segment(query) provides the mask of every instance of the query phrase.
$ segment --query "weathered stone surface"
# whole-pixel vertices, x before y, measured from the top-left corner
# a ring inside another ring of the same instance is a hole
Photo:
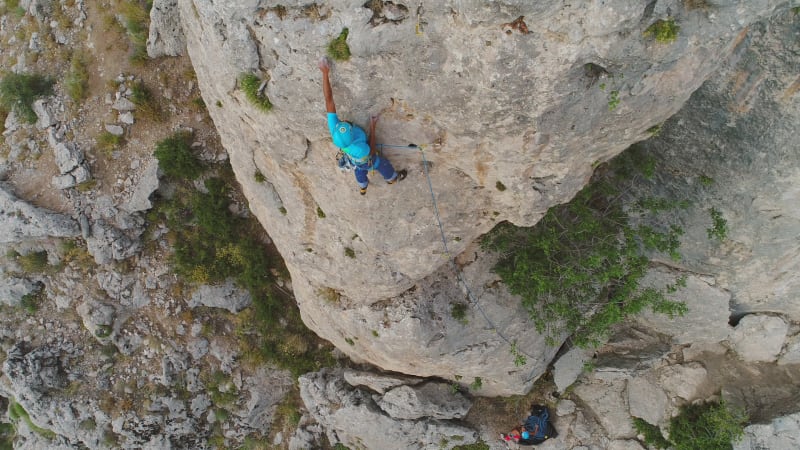
[[[7,376],[17,392],[21,394],[22,400],[18,396],[18,401],[29,400],[36,400],[48,392],[65,387],[67,383],[59,349],[54,347],[45,346],[32,348],[25,344],[17,344],[8,350],[6,359],[2,366],[3,373]]]
[[[41,130],[48,128],[56,124],[58,122],[50,109],[50,104],[47,100],[41,99],[36,99],[33,104],[33,109],[37,117],[36,127]]]
[[[578,398],[583,402],[594,417],[603,427],[610,439],[625,439],[634,438],[636,434],[629,412],[625,392],[626,382],[623,378],[609,382],[594,380],[579,384],[574,391]]]
[[[371,372],[346,369],[343,373],[343,377],[351,386],[358,387],[363,386],[382,394],[391,389],[403,385],[416,385],[424,380],[420,378],[397,375],[384,375]]]
[[[577,347],[570,350],[562,356],[554,363],[553,372],[553,380],[559,392],[563,393],[569,386],[573,384],[584,371],[584,364],[591,359],[591,355],[589,351]]]
[[[390,188],[374,182],[367,197],[359,197],[349,176],[342,175],[330,161],[333,151],[324,122],[319,73],[315,64],[325,44],[348,26],[352,60],[335,65],[332,73],[334,94],[341,116],[364,125],[370,113],[384,112],[377,131],[379,141],[391,144],[425,143],[432,164],[431,175],[451,254],[458,254],[501,219],[529,225],[536,222],[547,208],[570,198],[583,185],[596,161],[604,161],[647,135],[647,129],[669,117],[735,47],[747,25],[773,13],[783,1],[716,1],[712,16],[660,2],[645,8],[641,3],[618,0],[611,6],[507,2],[489,5],[476,1],[426,5],[424,39],[414,39],[414,20],[371,26],[372,10],[343,1],[325,2],[317,17],[308,17],[299,6],[287,5],[283,16],[251,3],[212,4],[178,0],[182,24],[206,105],[221,102],[226,108],[209,109],[253,212],[271,233],[290,270],[305,323],[349,354],[390,370],[421,375],[452,376],[454,367],[481,367],[493,373],[477,375],[494,381],[484,394],[522,393],[543,370],[544,346],[519,343],[537,358],[521,371],[508,364],[505,340],[491,339],[479,330],[492,327],[476,318],[460,334],[460,349],[469,349],[456,364],[441,347],[451,342],[453,325],[444,339],[432,340],[442,332],[437,322],[412,316],[406,326],[392,327],[393,340],[407,344],[393,348],[365,338],[382,321],[379,309],[408,314],[431,302],[416,290],[397,297],[412,286],[437,284],[450,267],[442,257],[442,246],[418,152],[385,148],[384,153],[396,166],[410,168],[408,181]],[[235,87],[239,73],[250,71],[269,79],[265,92],[275,106],[270,114],[260,114]],[[681,26],[676,42],[665,46],[641,35],[653,21],[672,15]],[[489,316],[499,331],[526,326],[515,306],[496,307]],[[251,177],[256,168],[269,179],[277,195],[264,195],[266,188]],[[462,289],[448,289],[449,295],[437,294],[439,304],[464,300]],[[330,290],[342,294],[340,305],[330,305],[322,294]],[[509,305],[482,291],[483,304]],[[505,25],[524,15],[526,27]],[[356,335],[355,346],[348,348],[343,339]],[[621,98],[609,109],[611,91]],[[324,220],[316,216],[317,205],[327,213]],[[585,70],[589,62],[605,70]],[[356,258],[348,258],[345,248],[355,250]],[[466,277],[472,287],[484,285]]]
[[[607,448],[609,450],[646,450],[638,441],[634,440],[616,440],[611,442],[610,442]]]
[[[239,312],[251,304],[252,300],[248,291],[236,287],[233,280],[227,280],[224,284],[215,286],[205,285],[200,286],[192,295],[191,299],[188,302],[188,306],[192,308],[199,306],[203,306],[219,308],[223,308],[233,313]]]
[[[662,389],[643,377],[637,377],[630,380],[627,385],[627,395],[630,414],[631,416],[640,418],[654,425],[658,425],[664,417],[667,410],[668,402],[668,398]]]
[[[729,311],[730,293],[710,285],[707,281],[696,276],[690,275],[686,277],[686,287],[680,288],[674,293],[665,295],[671,300],[684,302],[688,308],[688,312],[684,316],[673,318],[663,314],[654,313],[648,309],[636,317],[639,322],[660,332],[672,336],[674,342],[682,344],[689,343],[712,342],[719,342],[727,338],[732,329],[729,324]],[[675,275],[662,270],[651,270],[642,281],[642,285],[656,287],[662,289],[668,284],[675,284]]]
[[[0,242],[5,243],[19,242],[30,239],[36,239],[48,237],[75,237],[80,235],[78,223],[68,216],[48,211],[31,205],[18,199],[7,190],[7,186],[0,182]]]
[[[138,180],[135,182],[129,199],[120,206],[120,208],[130,213],[149,210],[152,206],[150,196],[159,188],[158,168],[158,164],[157,160],[151,160],[144,169],[138,172]]]
[[[703,383],[707,381],[707,372],[705,368],[698,363],[688,363],[688,364],[668,366],[660,370],[658,374],[660,385],[667,393],[681,398],[688,401],[696,399],[698,395],[698,391]]]
[[[122,136],[124,133],[124,129],[122,126],[115,124],[105,124],[104,127],[107,132],[115,136]]]
[[[112,109],[119,111],[135,111],[135,104],[131,101],[124,97],[119,97],[121,98],[116,99],[112,105]]]
[[[18,306],[22,297],[36,290],[37,288],[37,284],[25,278],[17,277],[6,273],[1,266],[0,269],[0,303],[11,306]]]
[[[459,392],[452,392],[450,385],[444,383],[428,382],[418,386],[398,386],[388,391],[377,400],[378,406],[390,416],[397,419],[416,419],[427,417],[438,419],[456,419],[465,417],[471,406],[471,402]]]
[[[733,443],[733,450],[770,449],[793,449],[800,448],[800,413],[797,413],[773,419],[769,424],[758,424],[750,425],[745,428],[745,434],[742,440]]]
[[[456,445],[464,445],[476,442],[476,432],[465,427],[443,420],[424,418],[413,420],[393,419],[381,410],[372,399],[372,393],[352,387],[344,381],[341,372],[326,369],[321,372],[306,374],[299,378],[301,396],[310,414],[323,428],[331,443],[340,442],[347,446],[361,446],[365,448],[398,449],[418,448],[431,450],[440,448],[449,449]],[[451,437],[446,444],[442,445],[442,435]],[[451,438],[459,435],[461,439]]]
[[[91,237],[86,240],[89,253],[94,257],[97,264],[104,265],[109,263],[114,260],[122,260],[132,256],[140,250],[141,246],[141,242],[138,238],[139,232],[127,233],[120,229],[113,226],[101,218],[95,222],[91,228],[92,233]],[[131,233],[137,237],[131,237]]]
[[[781,317],[755,314],[751,314],[742,318],[730,336],[730,341],[733,348],[745,361],[762,361],[771,362],[775,361],[783,346],[788,328],[786,323]]]
[[[76,309],[83,321],[84,325],[93,335],[99,339],[103,339],[109,337],[113,330],[114,319],[116,315],[116,309],[112,305],[90,300],[80,304]]]
[[[785,348],[783,352],[778,360],[778,365],[792,364],[796,364],[800,363],[800,333],[788,339],[786,343]]]
[[[71,143],[58,142],[53,148],[55,156],[55,160],[61,174],[66,174],[77,168],[79,164],[83,162],[83,152]]]
[[[563,399],[558,402],[556,410],[556,414],[559,416],[563,416],[571,414],[575,412],[576,406],[574,402],[566,399]]]
[[[153,3],[150,13],[149,36],[147,40],[147,53],[150,58],[157,58],[163,56],[180,56],[185,52],[186,42],[183,32],[180,19],[177,0],[156,0]]]

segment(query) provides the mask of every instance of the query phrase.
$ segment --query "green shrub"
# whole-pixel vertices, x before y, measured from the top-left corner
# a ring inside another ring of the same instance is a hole
[[[347,257],[355,259],[356,255],[355,251],[351,248],[350,247],[346,247],[344,250],[344,253]]]
[[[159,142],[154,153],[159,162],[159,167],[167,176],[179,179],[187,179],[192,180],[196,179],[201,175],[205,168],[202,162],[193,155],[191,148],[191,133],[184,131],[180,131],[175,133],[171,136]]]
[[[39,309],[39,305],[43,302],[43,298],[42,294],[44,289],[40,289],[33,292],[23,295],[20,301],[20,305],[28,314],[32,315],[36,313]]]
[[[671,419],[669,430],[669,439],[674,450],[693,450],[697,449],[712,450],[732,450],[732,442],[740,440],[744,434],[744,427],[748,419],[746,414],[743,410],[731,407],[724,402],[710,402],[705,404],[689,405],[682,408],[679,415]]]
[[[73,101],[80,102],[86,98],[88,91],[88,81],[87,58],[84,53],[77,51],[72,54],[70,62],[70,66],[64,78],[64,84],[66,92]]]
[[[455,446],[454,445],[453,450],[490,450],[491,447],[483,441],[480,441],[472,444]]]
[[[712,220],[712,226],[706,229],[707,233],[709,239],[716,239],[721,242],[727,238],[728,232],[727,220],[722,215],[722,213],[714,208],[710,208],[708,211]]]
[[[677,37],[680,27],[675,22],[673,18],[671,18],[664,20],[662,19],[658,20],[652,24],[643,32],[646,37],[653,37],[658,43],[669,43],[674,41]]]
[[[664,292],[651,288],[641,289],[639,284],[649,265],[648,252],[656,251],[668,254],[674,259],[679,259],[678,246],[682,230],[674,225],[649,226],[647,222],[662,223],[644,208],[622,208],[621,193],[629,191],[625,184],[633,183],[631,162],[646,158],[627,156],[618,160],[579,193],[567,204],[551,208],[535,227],[521,228],[502,222],[482,240],[483,247],[502,253],[494,269],[513,294],[519,295],[538,331],[546,334],[547,343],[555,345],[559,337],[567,333],[577,346],[595,345],[602,341],[611,326],[649,306],[654,311],[672,316],[686,312],[685,304],[666,299]]]
[[[325,218],[326,216],[326,215],[322,209],[318,206],[317,207],[317,216],[320,218]]]
[[[455,303],[451,303],[451,316],[456,320],[466,325],[467,321],[466,315],[468,308],[467,304],[459,302]]]
[[[343,29],[338,37],[330,41],[327,47],[327,53],[333,60],[342,61],[349,59],[351,55],[350,49],[346,41],[349,33],[349,28],[343,28]]]
[[[500,181],[497,181],[495,186],[498,191],[502,192],[506,190],[507,189],[505,185]]]
[[[647,422],[640,418],[633,418],[634,426],[638,433],[644,435],[644,443],[651,447],[658,449],[665,449],[669,447],[670,443],[666,440],[658,427]]]
[[[271,103],[269,99],[260,89],[263,82],[257,75],[250,73],[245,73],[240,76],[240,87],[243,92],[250,103],[265,112],[270,111],[273,105]]]
[[[266,180],[266,178],[261,171],[257,169],[254,174],[254,178],[256,182],[261,183],[265,182]]]
[[[54,81],[42,75],[36,74],[24,74],[8,73],[0,82],[0,106],[8,110],[13,110],[19,115],[21,119],[31,124],[36,123],[37,117],[32,107],[34,102],[38,98],[48,96],[53,94],[53,87]]]
[[[130,100],[135,105],[139,117],[159,122],[164,120],[164,115],[158,102],[149,88],[140,80],[131,85],[131,93]]]
[[[7,423],[0,423],[0,450],[13,450],[13,443],[16,436],[16,430],[13,424]]]
[[[470,389],[474,391],[478,390],[482,388],[482,378],[480,377],[475,377],[473,381],[470,385]]]

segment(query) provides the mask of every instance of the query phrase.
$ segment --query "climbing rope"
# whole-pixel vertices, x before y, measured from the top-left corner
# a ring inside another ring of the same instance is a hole
[[[535,360],[536,358],[519,349],[516,344],[516,341],[511,340],[501,332],[489,317],[468,285],[449,250],[445,233],[434,191],[423,146],[414,144],[404,145],[378,144],[381,148],[390,148],[412,150],[419,150],[422,159],[424,172],[426,177],[432,201],[434,213],[439,228],[444,250],[444,256],[447,257],[459,283],[463,286],[467,294],[470,304],[476,308],[481,314],[491,329],[517,353],[513,355],[519,354]]]

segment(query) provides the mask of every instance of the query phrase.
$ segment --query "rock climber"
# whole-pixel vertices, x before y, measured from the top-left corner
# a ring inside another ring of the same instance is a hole
[[[340,121],[337,115],[329,79],[330,63],[324,56],[319,62],[319,68],[322,73],[322,84],[327,113],[327,119],[333,142],[344,154],[354,168],[355,177],[360,190],[360,195],[365,195],[369,184],[368,175],[369,170],[377,170],[390,185],[405,178],[407,174],[407,170],[396,171],[388,160],[378,155],[375,140],[375,128],[379,116],[371,116],[368,137],[362,128],[345,121]]]

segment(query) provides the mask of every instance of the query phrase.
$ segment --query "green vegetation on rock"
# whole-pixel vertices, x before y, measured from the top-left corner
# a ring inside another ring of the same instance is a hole
[[[659,19],[648,27],[643,34],[647,37],[651,37],[660,43],[669,43],[676,40],[680,27],[675,22],[673,18],[665,19]]]
[[[713,450],[732,450],[732,442],[740,440],[744,434],[744,427],[748,420],[745,410],[733,407],[722,401],[683,406],[679,415],[671,419],[669,430],[669,440],[674,450],[692,450],[696,449]]]
[[[349,33],[349,28],[343,28],[339,36],[335,39],[331,40],[327,47],[327,52],[328,56],[337,61],[343,61],[349,59],[351,55],[350,49],[346,41]]]
[[[191,149],[191,141],[192,137],[191,133],[184,131],[180,131],[157,143],[154,153],[159,162],[159,168],[168,176],[178,179],[186,179],[193,180],[198,178],[205,169],[204,165],[193,153]]]
[[[54,80],[39,74],[25,74],[9,73],[0,80],[0,107],[9,111],[13,110],[21,119],[31,124],[35,123],[37,119],[36,114],[33,109],[33,104],[36,99],[54,94],[53,93]]]
[[[257,75],[250,73],[245,73],[240,76],[240,88],[244,93],[249,102],[261,110],[267,112],[271,110],[273,106],[268,97],[263,93],[262,86],[263,82]]]
[[[659,208],[646,208],[647,204],[624,208],[621,198],[630,183],[636,183],[636,178],[653,172],[652,161],[629,151],[597,171],[594,181],[577,194],[569,203],[551,208],[535,227],[516,227],[508,223],[501,223],[482,240],[485,248],[500,252],[501,256],[494,269],[513,294],[519,295],[538,331],[546,334],[549,345],[557,345],[560,337],[569,335],[577,346],[595,345],[603,340],[612,325],[649,307],[654,311],[672,316],[683,314],[687,310],[683,303],[668,300],[660,290],[640,287],[639,282],[645,274],[649,263],[648,253],[655,251],[667,254],[676,261],[681,257],[677,251],[682,230],[675,224],[668,225],[663,217],[657,217]]]

